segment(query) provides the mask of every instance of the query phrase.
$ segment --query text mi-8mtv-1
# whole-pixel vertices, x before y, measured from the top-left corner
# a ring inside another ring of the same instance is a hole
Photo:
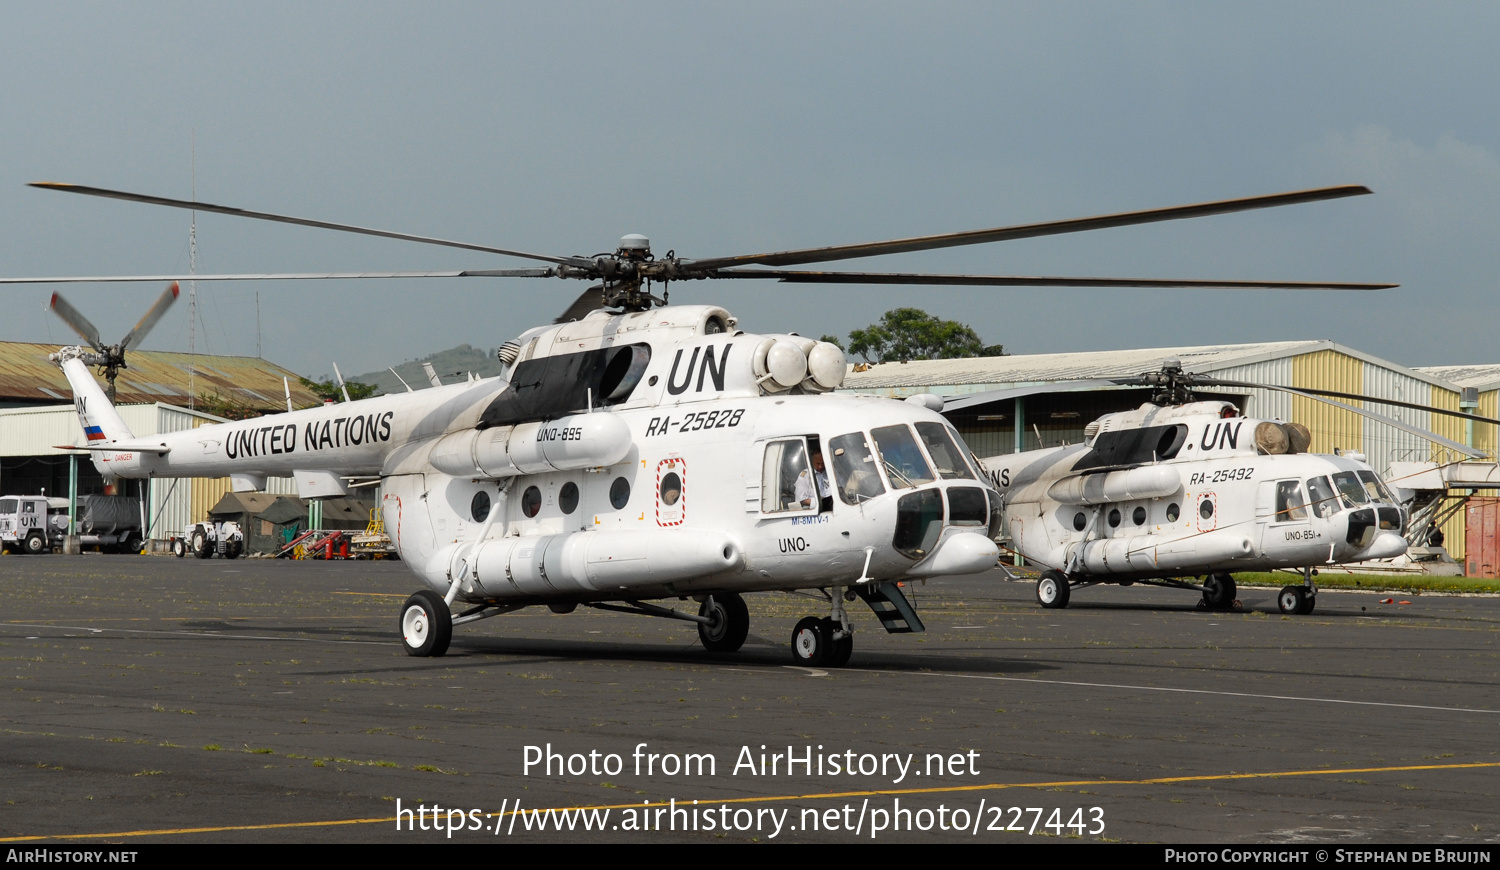
[[[86,367],[98,354],[67,347],[54,356],[68,376],[95,465],[105,477],[231,477],[236,491],[261,489],[270,476],[292,476],[304,498],[344,495],[353,480],[379,478],[386,522],[403,559],[425,583],[399,610],[400,635],[412,655],[442,655],[453,627],[536,604],[567,613],[580,605],[694,621],[706,649],[733,652],[746,640],[749,619],[742,592],[805,592],[828,601],[829,616],[801,619],[792,636],[793,657],[802,664],[843,665],[852,651],[852,626],[843,604],[862,597],[891,632],[923,629],[897,583],[909,579],[982,572],[996,564],[1000,497],[954,428],[924,403],[837,393],[847,365],[839,347],[793,335],[747,335],[727,310],[705,305],[669,306],[652,294],[653,284],[702,279],[770,279],[806,283],[1049,286],[1373,289],[1390,285],[791,271],[773,268],[1193,217],[1366,194],[1362,187],[1340,187],[1078,219],[880,242],[711,259],[655,258],[645,237],[626,235],[613,255],[556,257],[205,204],[67,185],[40,184],[58,190],[498,253],[550,263],[544,268],[452,272],[6,279],[7,283],[119,280],[423,277],[561,277],[596,281],[554,325],[532,328],[501,348],[502,376],[141,438],[129,432]],[[651,601],[677,598],[697,601],[697,614],[673,610]]]

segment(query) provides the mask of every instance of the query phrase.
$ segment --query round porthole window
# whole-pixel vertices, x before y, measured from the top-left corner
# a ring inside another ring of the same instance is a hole
[[[1172,503],[1167,507],[1165,516],[1168,522],[1176,522],[1180,516],[1180,506],[1176,503]]]
[[[1119,527],[1122,517],[1121,513],[1119,509],[1111,509],[1108,515],[1108,522],[1111,528]]]
[[[481,491],[475,494],[471,502],[471,517],[474,522],[483,522],[488,516],[491,506],[491,500],[487,492]]]
[[[1133,510],[1132,519],[1135,525],[1139,526],[1145,524],[1147,517],[1147,510],[1142,506],[1138,506]]]
[[[613,481],[610,491],[610,500],[612,507],[618,510],[623,509],[628,503],[631,489],[629,481],[623,477],[619,477]]]
[[[1073,519],[1073,526],[1076,531],[1082,531],[1086,528],[1087,520],[1086,515],[1082,512],[1078,512]]]
[[[577,508],[579,501],[579,489],[576,483],[570,481],[564,484],[559,492],[558,499],[559,507],[564,515],[573,513]]]
[[[535,485],[527,488],[523,494],[521,501],[522,513],[528,518],[533,518],[539,513],[542,501],[540,490]]]
[[[682,491],[681,479],[677,473],[671,472],[664,476],[661,483],[660,493],[661,503],[668,506],[675,505],[681,497]]]
[[[1200,504],[1199,512],[1201,518],[1206,520],[1212,518],[1214,514],[1214,504],[1212,500],[1204,499]]]

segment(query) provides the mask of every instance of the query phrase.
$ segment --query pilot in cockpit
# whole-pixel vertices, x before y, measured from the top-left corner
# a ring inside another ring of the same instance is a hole
[[[814,490],[814,480],[816,484],[819,513],[832,511],[832,495],[821,450],[813,445],[811,453],[812,469],[811,474],[804,467],[795,482],[794,497],[798,503],[804,507],[813,506]]]

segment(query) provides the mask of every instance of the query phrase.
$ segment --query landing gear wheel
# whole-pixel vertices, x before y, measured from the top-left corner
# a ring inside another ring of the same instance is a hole
[[[172,539],[171,548],[173,555],[179,558],[185,557],[187,549],[186,544],[182,539]]]
[[[426,657],[439,657],[445,654],[450,644],[452,633],[452,617],[448,606],[442,597],[429,590],[421,590],[411,595],[403,606],[399,623],[399,628],[407,655]]]
[[[1304,586],[1287,586],[1282,588],[1277,598],[1278,607],[1283,614],[1300,615],[1310,612],[1311,608],[1308,604],[1308,597]]]
[[[1203,602],[1206,608],[1213,610],[1221,610],[1231,608],[1237,593],[1237,586],[1231,574],[1213,574],[1205,578],[1204,583]]]
[[[46,540],[41,534],[32,534],[26,538],[24,545],[25,554],[36,555],[46,552],[47,544]]]
[[[213,554],[213,545],[209,542],[205,533],[201,531],[198,531],[193,533],[191,544],[191,549],[195,556],[200,559],[209,559]]]
[[[1061,609],[1067,606],[1070,595],[1070,591],[1068,579],[1061,571],[1049,570],[1042,573],[1037,581],[1036,594],[1037,599],[1043,608],[1052,609]]]
[[[698,614],[714,620],[710,625],[698,624],[699,637],[704,648],[711,652],[734,652],[741,648],[748,634],[749,622],[748,609],[742,597],[735,593],[717,593],[704,600]]]
[[[792,636],[792,656],[797,665],[816,667],[826,664],[831,650],[832,640],[825,620],[815,617],[806,617],[797,623]]]
[[[840,624],[829,618],[823,620],[825,630],[830,640],[829,652],[824,664],[830,667],[842,667],[846,665],[852,654],[853,644],[853,636],[852,631],[841,638],[836,640],[832,640],[834,632],[841,628]]]

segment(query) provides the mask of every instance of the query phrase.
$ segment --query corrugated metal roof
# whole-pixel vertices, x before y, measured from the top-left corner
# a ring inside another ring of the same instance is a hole
[[[289,380],[294,406],[304,407],[319,403],[316,395],[299,384],[297,374],[263,359],[248,357],[189,355],[181,352],[131,351],[127,353],[128,368],[121,370],[117,379],[117,403],[128,404],[163,402],[183,406],[189,393],[189,360],[194,368],[193,390],[199,397],[217,394],[234,402],[265,410],[284,409],[282,378]],[[71,399],[72,392],[61,370],[46,358],[58,349],[57,345],[8,342],[0,342],[0,402],[29,404]],[[102,376],[96,375],[102,389],[106,383]]]
[[[1417,367],[1415,371],[1444,380],[1462,387],[1474,387],[1483,392],[1500,386],[1500,364],[1479,364],[1477,365],[1458,365]]]

